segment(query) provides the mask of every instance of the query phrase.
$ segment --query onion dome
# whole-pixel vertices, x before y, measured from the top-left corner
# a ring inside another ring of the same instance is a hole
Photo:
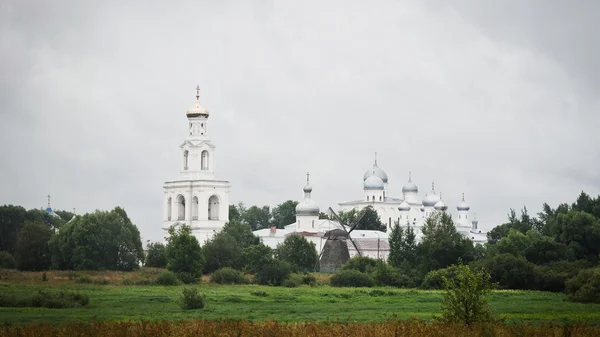
[[[365,179],[363,185],[365,190],[384,190],[384,182],[381,178],[374,174]]]
[[[375,175],[381,179],[384,183],[388,183],[388,177],[385,171],[378,167],[377,162],[377,154],[375,154],[375,161],[372,169],[367,170],[363,176],[363,181],[364,181],[369,177],[373,175]]]
[[[435,209],[439,211],[444,211],[448,208],[442,199],[442,196],[440,191],[440,199],[434,206]]]
[[[409,204],[405,200],[399,205],[398,210],[403,212],[410,211],[411,208]]]
[[[457,210],[460,211],[468,211],[470,210],[470,206],[466,203],[464,197],[464,192],[462,195],[462,199],[461,203],[457,206]]]
[[[402,188],[402,192],[405,193],[418,193],[418,187],[412,182],[411,173],[410,171],[409,173],[409,178],[408,183],[403,186]]]
[[[427,195],[426,196],[423,201],[423,205],[427,207],[433,207],[440,199],[435,193],[434,187],[434,183],[432,183],[432,188],[431,192]]]
[[[193,117],[203,117],[208,118],[209,114],[208,110],[204,108],[200,105],[199,96],[199,91],[200,89],[198,85],[196,88],[196,101],[194,105],[191,109],[187,110],[186,114],[188,118]]]
[[[303,189],[305,196],[304,200],[298,203],[295,209],[297,216],[318,216],[320,212],[319,206],[316,202],[311,199],[312,188],[309,182],[309,173],[307,173],[307,182]]]

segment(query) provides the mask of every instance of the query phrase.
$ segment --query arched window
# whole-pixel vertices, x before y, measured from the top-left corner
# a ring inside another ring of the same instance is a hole
[[[188,170],[188,161],[189,153],[187,149],[185,152],[184,150],[184,170]]]
[[[314,220],[312,220],[312,228],[314,228]]]
[[[178,216],[177,219],[180,220],[185,220],[185,198],[181,195],[179,195],[177,199],[178,212]]]
[[[391,229],[391,217],[389,217],[388,225]]]
[[[382,201],[382,196],[379,196],[379,201]]]
[[[198,220],[198,198],[195,196],[194,195],[192,202],[192,220]]]
[[[214,195],[209,198],[208,203],[208,220],[219,220],[219,201],[218,196]]]
[[[201,156],[201,170],[208,170],[209,168],[209,154],[207,150],[203,150]]]
[[[172,213],[172,199],[170,196],[167,202],[167,220],[170,221],[171,221]]]

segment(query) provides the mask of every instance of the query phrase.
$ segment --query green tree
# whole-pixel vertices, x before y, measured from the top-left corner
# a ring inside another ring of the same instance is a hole
[[[270,207],[268,206],[259,207],[257,206],[252,206],[245,210],[242,215],[243,222],[244,222],[250,225],[252,230],[254,231],[258,229],[268,228],[270,224],[271,220]]]
[[[389,239],[390,252],[388,258],[388,263],[396,268],[400,268],[405,271],[416,266],[417,260],[417,251],[416,236],[412,227],[409,226],[405,231],[397,222],[392,229]]]
[[[118,206],[110,211],[97,211],[76,217],[61,227],[57,235],[53,236],[49,243],[52,253],[52,261],[55,268],[64,269],[95,270],[107,269],[112,270],[132,270],[138,267],[144,256],[139,230],[131,221],[124,210]]]
[[[466,262],[473,261],[475,253],[473,243],[470,239],[464,237],[458,233],[450,216],[445,213],[435,213],[426,220],[422,229],[423,238],[417,248],[421,268],[425,273],[431,270],[444,268],[456,263],[460,259]]]
[[[324,219],[328,220],[330,219],[329,215],[323,212],[320,212],[319,215],[319,219]]]
[[[212,239],[205,243],[202,247],[202,254],[205,260],[204,269],[205,274],[211,273],[225,267],[230,267],[236,269],[241,269],[243,265],[242,256],[242,248],[235,239],[234,237],[225,232],[221,232],[214,235]]]
[[[486,299],[493,287],[489,273],[482,270],[474,271],[467,266],[459,264],[456,274],[456,280],[449,280],[443,277],[445,291],[442,306],[442,320],[449,323],[462,323],[468,325],[484,322],[489,322],[494,320],[494,315]]]
[[[365,213],[364,214],[355,229],[362,230],[373,230],[385,232],[387,229],[386,225],[382,223],[378,214],[373,206],[369,205],[360,211]],[[356,209],[352,209],[348,211],[339,211],[338,216],[342,221],[342,222],[350,226],[354,224],[361,213],[356,211]]]
[[[191,234],[191,228],[186,225],[180,225],[177,231],[173,226],[169,228],[166,249],[167,265],[167,269],[177,274],[180,279],[187,283],[191,283],[200,279],[204,266],[205,261],[203,257],[199,243],[196,237]]]
[[[53,233],[52,229],[46,224],[38,222],[31,222],[27,221],[21,229],[20,229],[15,250],[15,259],[16,265],[19,270],[36,271],[47,270],[51,264],[51,253],[49,249],[48,243]]]
[[[166,252],[166,248],[164,244],[157,242],[148,244],[145,259],[145,267],[162,268],[166,268],[167,264]]]
[[[283,228],[287,225],[292,224],[296,222],[296,216],[295,209],[299,202],[291,200],[288,200],[281,204],[280,204],[274,208],[271,213],[273,221],[272,223],[278,228]]]
[[[0,207],[0,251],[4,251],[14,255],[16,242],[17,242],[18,233],[25,221],[27,211],[22,206],[4,205]]]
[[[244,248],[242,252],[244,264],[245,271],[250,273],[255,274],[260,271],[262,267],[268,264],[273,260],[273,256],[274,252],[271,248],[261,243],[254,245]]]
[[[243,219],[243,215],[246,209],[243,203],[240,202],[238,205],[229,205],[229,221],[232,222],[241,222]]]
[[[231,235],[236,241],[238,246],[240,246],[242,249],[247,247],[253,245],[260,243],[260,238],[254,235],[251,228],[249,224],[243,223],[239,221],[230,221],[225,224],[221,232]]]
[[[302,236],[297,234],[291,234],[286,237],[283,243],[278,244],[275,254],[277,258],[289,263],[296,269],[302,272],[309,272],[314,271],[318,261],[318,254],[316,249],[316,245],[312,242],[310,242]]]

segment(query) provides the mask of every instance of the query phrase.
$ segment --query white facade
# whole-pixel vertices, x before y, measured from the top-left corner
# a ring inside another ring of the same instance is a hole
[[[184,224],[189,225],[193,233],[201,244],[210,239],[217,232],[221,230],[225,223],[229,221],[229,194],[230,182],[216,179],[215,174],[216,165],[215,156],[215,146],[208,137],[208,124],[209,112],[199,104],[199,88],[197,88],[196,102],[192,108],[185,113],[188,119],[188,133],[186,138],[180,146],[179,176],[175,179],[164,183],[164,197],[163,202],[164,208],[163,227],[166,237],[169,227]]]
[[[405,228],[409,225],[414,229],[418,241],[422,235],[421,229],[427,218],[437,212],[444,211],[448,209],[441,197],[441,193],[437,194],[433,183],[430,191],[421,199],[418,192],[418,187],[413,183],[410,172],[408,182],[402,187],[403,199],[391,197],[387,192],[388,184],[388,175],[380,168],[375,160],[373,168],[366,171],[363,177],[363,199],[339,203],[340,210],[347,211],[354,209],[359,211],[368,206],[372,206],[377,212],[382,222],[386,224],[388,234],[396,222]],[[479,244],[487,242],[486,233],[479,229],[477,220],[469,214],[470,208],[464,199],[463,193],[462,201],[457,207],[457,214],[453,218],[458,232]]]

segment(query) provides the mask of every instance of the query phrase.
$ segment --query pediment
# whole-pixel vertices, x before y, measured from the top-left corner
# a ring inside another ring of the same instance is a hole
[[[205,145],[213,149],[215,148],[215,144],[214,146],[210,141],[206,140],[200,140],[196,141],[192,140],[185,140],[180,146],[180,148],[183,148],[187,146],[188,148],[201,147],[204,145]]]

